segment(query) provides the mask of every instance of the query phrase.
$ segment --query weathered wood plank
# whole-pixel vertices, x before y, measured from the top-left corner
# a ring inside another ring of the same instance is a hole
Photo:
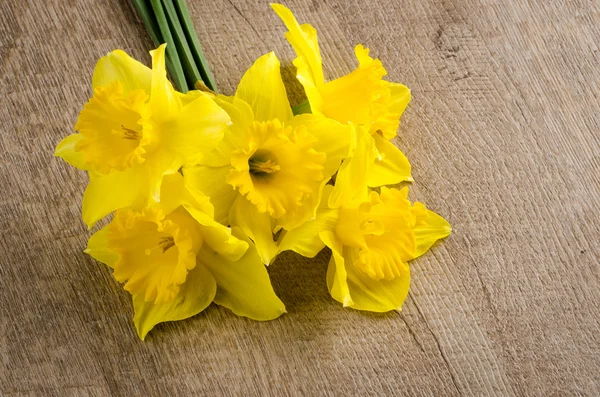
[[[352,47],[363,42],[387,67],[390,79],[408,84],[414,97],[404,117],[398,142],[413,164],[412,198],[447,216],[454,228],[452,237],[412,264],[412,289],[402,314],[374,315],[345,310],[329,298],[324,281],[328,253],[321,253],[314,262],[287,254],[269,269],[277,291],[290,312],[272,323],[254,323],[215,306],[191,320],[159,326],[142,344],[132,329],[130,299],[112,279],[108,270],[82,253],[88,233],[78,217],[85,176],[50,156],[56,143],[71,130],[79,110],[90,94],[89,81],[96,59],[117,47],[148,63],[151,43],[126,0],[50,2],[8,0],[0,3],[0,352],[0,395],[64,396],[149,395],[447,395],[592,396],[600,394],[600,137],[600,7],[593,1],[460,0],[311,2],[296,0],[287,3],[301,19],[318,28],[328,77],[346,73],[354,66]],[[266,3],[231,0],[211,2],[191,1],[189,6],[221,91],[231,94],[245,69],[260,55],[274,49],[283,62],[294,102],[302,96],[289,65],[293,55],[282,36],[283,28]]]

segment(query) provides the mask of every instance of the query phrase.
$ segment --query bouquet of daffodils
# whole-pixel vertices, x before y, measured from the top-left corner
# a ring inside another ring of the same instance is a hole
[[[311,259],[327,246],[331,251],[326,280],[331,296],[345,307],[376,312],[400,310],[409,290],[410,274],[409,262],[426,252],[436,240],[449,236],[450,226],[441,216],[408,199],[408,188],[385,187],[412,181],[409,161],[393,143],[402,114],[410,100],[410,90],[403,85],[383,80],[387,70],[361,45],[356,46],[357,69],[332,81],[325,81],[316,30],[309,24],[299,25],[291,11],[278,3],[271,6],[288,29],[286,37],[296,53],[297,78],[304,89],[308,102],[292,110],[280,72],[280,62],[273,52],[260,56],[246,72],[233,96],[219,95],[195,37],[190,37],[190,20],[182,0],[162,2],[164,9],[152,9],[141,0],[135,3],[147,27],[156,23],[153,40],[166,42],[153,51],[151,69],[117,49],[99,60],[92,76],[93,95],[80,113],[73,133],[58,144],[55,154],[73,166],[88,172],[89,182],[82,200],[82,218],[89,228],[112,213],[112,221],[91,236],[85,252],[112,269],[114,277],[132,295],[135,327],[141,340],[158,323],[190,318],[214,302],[242,316],[257,320],[274,320],[287,310],[272,288],[266,267],[287,249]],[[184,28],[163,18],[179,14]],[[190,46],[177,37],[178,33],[191,40]],[[167,66],[178,89],[167,79]]]

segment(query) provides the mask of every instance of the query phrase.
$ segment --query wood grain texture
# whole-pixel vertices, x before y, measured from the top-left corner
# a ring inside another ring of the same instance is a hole
[[[287,1],[301,21],[310,21],[319,31],[327,76],[336,77],[353,69],[353,44],[364,43],[385,63],[391,80],[403,82],[412,89],[413,99],[403,119],[398,144],[412,162],[415,177],[410,196],[448,218],[454,229],[452,236],[412,264],[413,284],[402,314],[374,315],[343,309],[328,296],[324,279],[329,254],[323,251],[314,262],[287,253],[269,268],[274,286],[290,313],[271,323],[252,322],[214,305],[190,320],[158,326],[143,344],[133,332],[131,302],[104,266],[82,253],[88,234],[80,218],[80,198],[87,181],[84,174],[51,157],[55,145],[71,131],[79,111],[90,94],[90,77],[97,58],[119,47],[148,64],[151,43],[126,0],[35,1],[3,0],[0,4],[0,386],[1,396],[137,396],[224,395],[265,396],[289,395],[526,396],[600,396],[600,7],[596,1],[518,0],[469,0]],[[303,97],[289,65],[294,55],[282,36],[284,28],[264,2],[190,0],[191,13],[222,92],[232,93],[244,70],[259,56],[274,49],[286,66],[284,72],[294,103]]]

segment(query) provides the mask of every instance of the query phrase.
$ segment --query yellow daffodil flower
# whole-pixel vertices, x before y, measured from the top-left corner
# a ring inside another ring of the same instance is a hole
[[[327,276],[327,284],[332,297],[346,306],[361,310],[380,312],[400,309],[407,295],[410,282],[410,269],[407,262],[424,254],[436,241],[449,235],[452,230],[447,221],[418,202],[413,204],[407,199],[408,187],[399,190],[382,187],[379,194],[366,186],[365,150],[373,150],[365,141],[369,142],[368,132],[358,136],[359,144],[353,155],[339,171],[335,186],[326,186],[316,218],[280,236],[279,251],[293,250],[307,257],[314,257],[326,244],[332,251]]]
[[[372,136],[376,149],[372,154],[367,175],[367,184],[372,187],[395,184],[405,181],[412,181],[410,164],[402,152],[390,142],[396,135],[401,116],[410,100],[410,90],[404,85],[386,81],[382,79],[387,73],[380,60],[369,57],[369,50],[360,45],[356,45],[355,52],[359,66],[350,74],[325,83],[316,30],[309,24],[300,25],[290,10],[281,4],[272,4],[271,6],[289,30],[285,35],[298,56],[293,62],[297,69],[297,78],[304,88],[313,114],[323,115],[344,124],[349,123],[359,126],[366,126]]]
[[[348,157],[353,129],[321,115],[307,114],[293,117],[280,73],[280,63],[273,52],[259,58],[244,75],[234,97],[219,96],[214,100],[231,116],[232,124],[226,131],[223,140],[214,151],[200,159],[199,165],[183,168],[186,184],[190,189],[202,192],[210,197],[215,209],[215,219],[224,224],[239,227],[254,241],[264,262],[269,264],[277,250],[272,234],[283,228],[289,230],[314,217],[324,185],[338,169],[343,158]]]
[[[115,279],[124,284],[124,289],[132,294],[135,313],[134,322],[139,336],[142,340],[157,323],[186,319],[200,312],[213,302],[228,308],[238,315],[245,316],[257,320],[270,320],[278,317],[285,312],[285,307],[273,291],[267,272],[254,247],[236,236],[244,238],[240,230],[234,229],[232,234],[230,229],[214,221],[213,207],[207,197],[185,189],[182,174],[177,173],[165,176],[161,191],[161,202],[140,211],[124,209],[116,211],[113,221],[93,235],[88,242],[87,253],[112,268]]]
[[[177,93],[167,79],[165,67],[165,43],[152,52],[152,70],[132,58],[122,51],[117,50],[100,59],[95,68],[92,81],[94,94],[80,114],[75,129],[80,132],[70,135],[57,145],[55,154],[74,166],[89,172],[90,182],[83,197],[82,214],[84,220],[90,229],[94,223],[116,209],[132,206],[143,209],[152,199],[159,200],[160,187],[163,176],[177,172],[183,164],[194,163],[203,151],[213,149],[223,136],[223,130],[230,122],[228,115],[207,95],[198,95],[195,100],[182,103],[182,94]]]

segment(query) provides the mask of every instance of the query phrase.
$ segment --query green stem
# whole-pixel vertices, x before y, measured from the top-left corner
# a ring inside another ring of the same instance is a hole
[[[215,92],[218,92],[213,74],[212,73],[208,62],[205,57],[200,44],[185,0],[175,0],[175,4],[182,23],[183,30],[191,49],[192,55],[201,75],[203,83]]]
[[[133,0],[133,3],[136,9],[138,14],[142,21],[153,42],[154,46],[157,47],[164,42],[162,38],[161,32],[155,17],[149,5],[147,0]],[[172,76],[174,74],[174,70],[173,65],[169,57],[166,60],[166,65],[169,72]]]
[[[177,89],[184,93],[195,88],[217,92],[215,80],[201,47],[185,0],[132,0],[137,12],[156,47],[163,43],[167,43],[166,65]]]
[[[181,21],[178,15],[172,0],[162,0],[177,49],[186,79],[188,88],[193,88],[196,82],[202,78],[195,61],[189,46],[188,41],[182,27]]]
[[[161,0],[150,0],[162,38],[167,44],[166,53],[167,51],[167,57],[170,58],[173,68],[170,72],[175,84],[180,91],[184,93],[188,92],[188,87],[185,76],[178,53],[176,44],[173,38],[167,17],[166,16]]]
[[[133,3],[141,19],[155,46],[159,46],[163,42],[158,25],[156,19],[153,14],[145,0],[132,0]]]

